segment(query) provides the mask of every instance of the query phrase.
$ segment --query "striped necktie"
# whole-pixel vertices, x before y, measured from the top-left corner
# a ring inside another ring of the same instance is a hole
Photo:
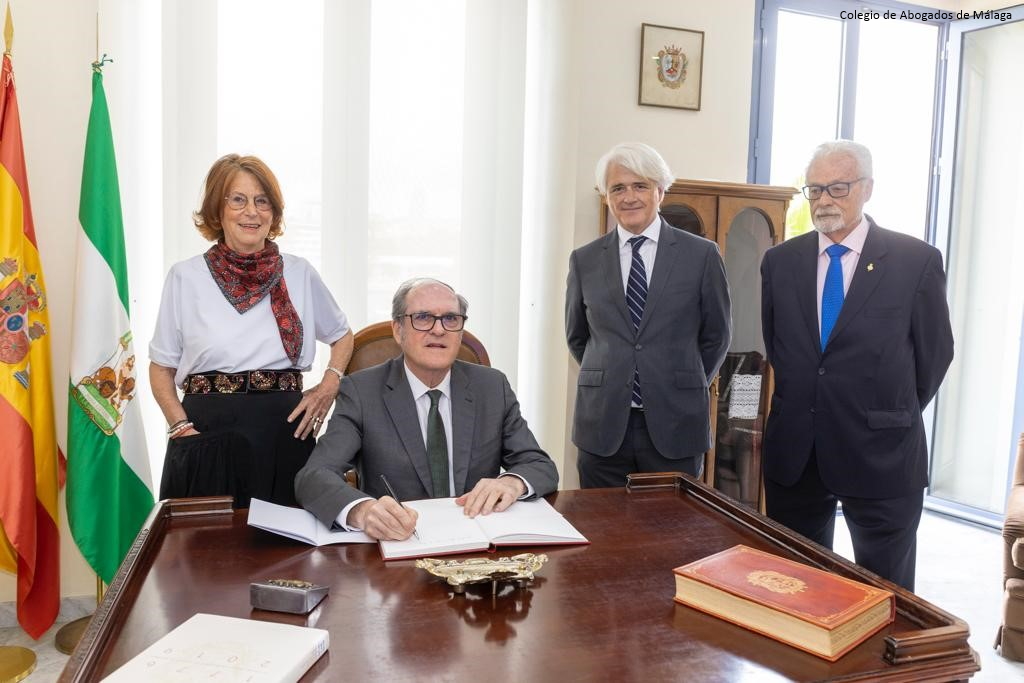
[[[639,251],[640,247],[647,238],[641,235],[630,238],[627,242],[632,248],[631,266],[628,277],[626,291],[626,302],[635,330],[639,328],[642,318],[648,291],[646,269]],[[635,369],[632,396],[632,402],[638,406],[643,406],[642,394],[640,389],[639,374]]]

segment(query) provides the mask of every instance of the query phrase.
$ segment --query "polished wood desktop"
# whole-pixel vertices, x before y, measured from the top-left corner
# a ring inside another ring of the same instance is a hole
[[[97,681],[197,612],[318,626],[331,632],[330,650],[308,672],[302,681],[481,680],[755,680],[942,681],[967,679],[980,668],[977,654],[967,645],[968,626],[956,617],[814,545],[692,479],[680,476],[673,487],[561,491],[548,498],[590,541],[591,545],[501,550],[499,556],[526,550],[547,553],[549,560],[528,588],[472,586],[462,596],[409,561],[383,563],[376,545],[336,545],[317,548],[246,526],[246,510],[232,511],[229,498],[165,500],[151,514],[62,675],[61,681]],[[835,663],[829,662],[673,602],[673,568],[741,543],[891,589],[897,594],[897,620]],[[271,578],[299,578],[330,587],[329,597],[307,617],[250,609],[248,583]]]

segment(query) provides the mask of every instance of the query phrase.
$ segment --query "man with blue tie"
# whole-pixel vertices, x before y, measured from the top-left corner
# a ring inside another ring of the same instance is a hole
[[[767,514],[774,519],[831,549],[837,503],[841,502],[858,564],[908,589],[914,589],[917,529],[928,479],[928,447],[921,413],[937,392],[953,356],[953,340],[945,291],[945,276],[940,251],[921,240],[879,227],[862,209],[874,190],[870,150],[858,143],[842,140],[819,145],[808,164],[804,189],[816,230],[768,249],[762,262],[762,325],[767,356],[775,371],[775,387],[763,445]]]
[[[730,301],[723,262],[715,243],[670,226],[659,214],[660,203],[674,179],[665,161],[653,148],[641,143],[622,143],[605,154],[597,164],[595,181],[617,223],[615,229],[571,253],[567,283],[565,323],[569,351],[580,365],[572,437],[579,450],[577,465],[582,488],[624,486],[626,475],[634,472],[681,471],[700,476],[704,453],[710,446],[709,388],[728,350],[731,330]]]

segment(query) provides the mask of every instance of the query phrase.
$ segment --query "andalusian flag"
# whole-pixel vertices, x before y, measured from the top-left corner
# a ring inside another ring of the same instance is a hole
[[[50,371],[49,326],[43,274],[32,218],[17,102],[10,53],[13,34],[8,6],[4,32],[6,48],[0,73],[0,568],[17,573],[17,608],[20,625],[32,638],[39,638],[53,623],[58,613],[60,592],[58,510],[59,451],[56,441]]]
[[[68,464],[67,505],[70,527],[79,549],[97,574],[109,584],[154,504],[146,445],[136,393],[136,363],[130,326],[128,279],[120,198],[112,135],[99,63],[93,65],[92,102],[86,142],[79,215],[82,230],[78,235],[78,243],[68,410]]]

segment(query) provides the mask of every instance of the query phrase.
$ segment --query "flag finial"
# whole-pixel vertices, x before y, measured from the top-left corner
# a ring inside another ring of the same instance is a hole
[[[14,32],[9,1],[6,8],[6,13],[4,27],[4,40],[5,44],[4,55],[10,56],[13,43],[13,38]]]
[[[93,71],[97,73],[102,73],[102,68],[105,63],[112,63],[114,60],[108,57],[105,52],[99,59],[91,64]]]

